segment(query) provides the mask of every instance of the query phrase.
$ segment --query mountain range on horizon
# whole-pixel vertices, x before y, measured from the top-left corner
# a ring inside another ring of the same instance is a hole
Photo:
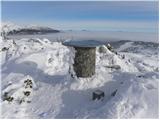
[[[1,32],[2,34],[11,35],[27,35],[40,34],[55,33],[61,32],[59,31],[61,30],[54,29],[50,27],[45,26],[31,25],[23,25],[25,26],[21,25],[22,26],[18,25],[15,24],[10,22],[5,22],[3,23],[2,21],[1,26]]]

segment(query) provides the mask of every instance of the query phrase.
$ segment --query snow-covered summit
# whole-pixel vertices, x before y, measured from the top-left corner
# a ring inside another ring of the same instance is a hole
[[[18,35],[35,34],[39,34],[52,33],[56,33],[61,31],[57,30],[56,30],[52,28],[43,26],[33,25],[22,25],[20,26],[10,22],[3,22],[1,26],[1,34],[10,35],[15,35],[19,34]]]
[[[130,41],[120,45],[113,51],[105,46],[98,47],[96,50],[96,74],[90,78],[78,78],[71,74],[70,67],[73,63],[74,53],[75,51],[71,48],[65,46],[60,42],[52,42],[47,39],[31,38],[25,38],[18,40],[14,39],[10,39],[2,41],[2,48],[0,52],[2,58],[1,61],[2,70],[1,68],[2,78],[1,82],[2,84],[2,98],[1,102],[2,110],[1,118],[71,118],[102,118],[106,119],[111,118],[158,118],[158,103],[159,77],[158,59],[157,44],[155,49],[151,49],[148,47],[144,47],[143,52],[144,53],[132,52],[131,49],[127,51],[123,49],[128,49],[127,44],[130,48]],[[92,94],[97,89],[105,92],[105,98],[101,101],[92,101]],[[143,47],[138,44],[134,45],[137,47]],[[144,52],[149,50],[151,53]]]
[[[11,22],[2,22],[1,25],[1,32],[7,33],[11,31],[20,29],[22,27],[20,26],[19,26]]]

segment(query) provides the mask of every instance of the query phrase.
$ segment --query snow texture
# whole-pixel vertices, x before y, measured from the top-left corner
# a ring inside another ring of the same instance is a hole
[[[1,87],[2,91],[1,96],[1,103],[2,113],[1,118],[158,118],[159,113],[158,110],[159,103],[158,102],[159,77],[158,70],[159,72],[158,63],[158,46],[154,49],[134,44],[134,42],[127,42],[116,48],[117,53],[110,51],[104,44],[103,48],[103,52],[99,52],[99,47],[96,48],[96,74],[90,78],[78,78],[76,77],[72,67],[75,49],[65,46],[60,42],[53,42],[45,38],[41,39],[37,38],[23,38],[19,40],[13,39],[1,40],[1,49],[0,53],[1,59]],[[92,93],[97,90],[102,90],[105,94],[104,100],[92,101]],[[136,53],[126,48],[129,48],[135,46],[144,52]],[[13,98],[13,100],[8,100],[7,98]],[[5,94],[8,94],[6,98]]]

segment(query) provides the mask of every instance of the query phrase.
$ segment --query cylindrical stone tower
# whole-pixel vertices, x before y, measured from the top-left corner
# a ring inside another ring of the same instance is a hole
[[[74,65],[73,65],[75,73],[76,73],[77,77],[90,77],[95,74],[95,70],[96,54],[96,49],[95,47],[89,48],[91,47],[75,47],[76,52],[75,55],[74,61]]]
[[[95,70],[96,56],[96,47],[101,45],[104,44],[98,41],[92,40],[71,40],[73,41],[69,41],[63,42],[63,45],[67,46],[74,47],[75,51],[75,55],[73,67],[75,72],[78,78],[79,77],[90,77],[95,74]]]

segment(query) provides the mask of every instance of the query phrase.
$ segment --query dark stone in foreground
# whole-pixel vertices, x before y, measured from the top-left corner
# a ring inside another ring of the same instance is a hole
[[[95,70],[96,54],[96,49],[94,48],[88,48],[76,47],[75,50],[76,50],[74,62],[74,65],[73,65],[75,73],[76,73],[77,77],[90,77],[95,74]]]
[[[98,100],[103,99],[105,95],[103,91],[99,90],[95,90],[97,91],[93,92],[92,100]]]

